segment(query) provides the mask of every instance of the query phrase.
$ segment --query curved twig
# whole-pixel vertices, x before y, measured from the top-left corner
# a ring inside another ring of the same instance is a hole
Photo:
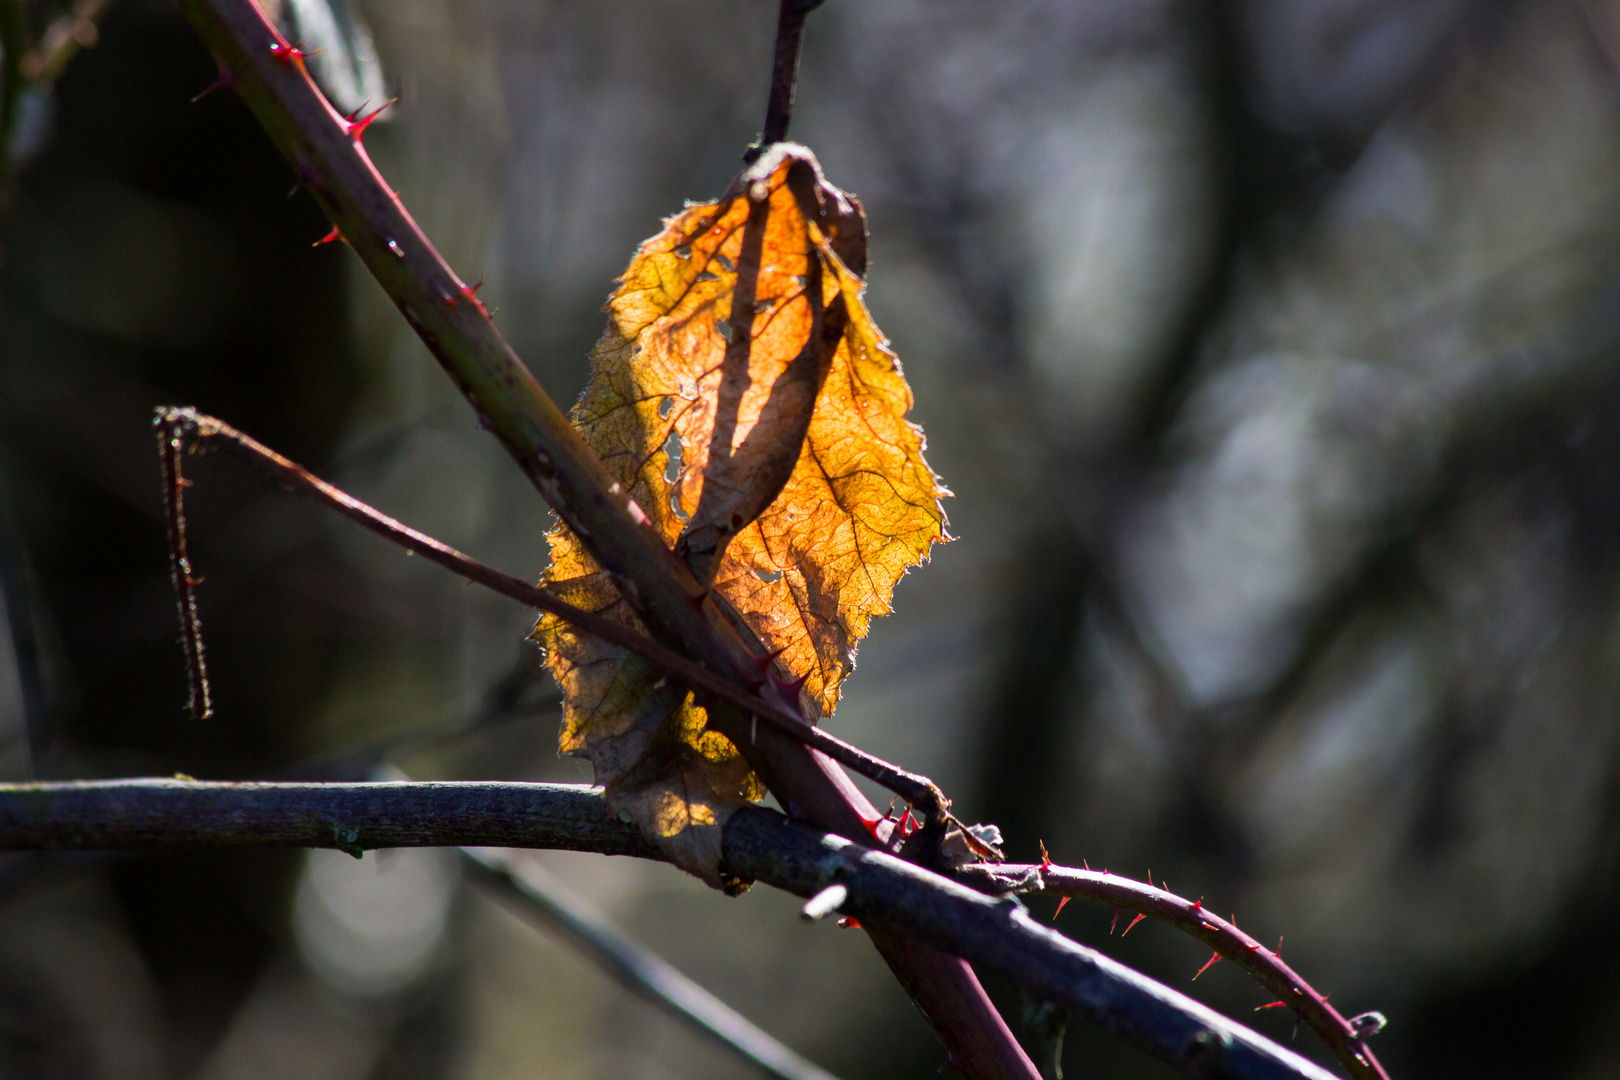
[[[931,780],[893,765],[803,721],[780,697],[770,696],[765,678],[751,692],[628,626],[566,602],[549,591],[493,569],[379,511],[330,484],[223,421],[188,408],[159,407],[153,420],[158,432],[168,514],[170,559],[191,683],[192,713],[205,719],[212,710],[191,566],[187,556],[183,492],[189,484],[182,475],[183,454],[190,448],[221,448],[231,451],[281,485],[313,499],[388,540],[494,592],[556,616],[658,664],[690,689],[731,703],[763,719],[775,729],[880,784],[939,821],[950,820],[949,801]]]
[[[1041,864],[981,864],[961,868],[958,875],[975,884],[1015,893],[1044,893],[1094,900],[1171,925],[1208,945],[1215,954],[1199,973],[1219,959],[1229,960],[1278,997],[1277,1001],[1259,1008],[1285,1007],[1297,1013],[1324,1041],[1350,1073],[1361,1080],[1390,1080],[1386,1072],[1368,1047],[1365,1038],[1328,1001],[1281,959],[1280,951],[1269,950],[1237,926],[1203,907],[1202,900],[1190,901],[1164,889],[1110,873],[1055,865],[1048,861]]]

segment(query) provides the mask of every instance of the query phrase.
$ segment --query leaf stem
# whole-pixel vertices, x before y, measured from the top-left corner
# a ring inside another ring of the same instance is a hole
[[[781,0],[775,42],[766,116],[759,141],[745,153],[744,160],[750,164],[759,157],[765,148],[786,138],[794,104],[805,22],[810,13],[822,4],[823,0]]]

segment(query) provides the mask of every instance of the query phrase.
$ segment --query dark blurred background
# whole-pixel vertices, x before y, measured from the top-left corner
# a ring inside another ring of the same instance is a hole
[[[1167,881],[1271,941],[1347,1015],[1376,1007],[1391,1019],[1374,1044],[1395,1077],[1620,1077],[1620,392],[1620,6],[1609,0],[831,0],[811,18],[794,134],[867,206],[873,232],[869,301],[906,365],[958,539],[907,580],[864,648],[833,730],[942,782],[969,819],[998,822],[1012,850]],[[215,413],[398,517],[515,574],[538,576],[548,515],[346,248],[310,246],[329,226],[234,95],[188,100],[214,79],[213,64],[167,0],[79,1],[75,56],[27,81],[18,48],[67,11],[45,0],[0,0],[8,73],[0,247],[0,768],[6,776],[361,777],[386,762],[420,776],[589,780],[588,767],[555,756],[556,697],[525,640],[529,614],[452,581],[217,457],[191,463],[192,543],[219,714],[191,720],[167,574],[150,408],[175,402]],[[8,858],[0,866],[0,1077],[240,1080],[751,1075],[459,880],[443,852]],[[417,217],[559,402],[578,393],[612,279],[664,214],[721,191],[760,122],[776,10],[768,0],[370,0],[276,4],[341,109],[400,97],[367,146]],[[944,1056],[862,936],[800,923],[790,899],[759,889],[732,901],[665,867],[607,858],[544,856],[574,889],[766,1028],[843,1077],[932,1076]],[[1287,1042],[1294,1024],[1230,964],[1187,982],[1208,952],[1160,926],[1109,939],[1109,911],[1074,903],[1057,925]],[[1071,1077],[1163,1077],[1167,1070],[1079,1025],[1066,1047]]]

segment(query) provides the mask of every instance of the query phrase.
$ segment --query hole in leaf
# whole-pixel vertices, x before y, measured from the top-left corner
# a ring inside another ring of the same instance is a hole
[[[658,409],[658,414],[661,419],[668,419],[672,413],[673,409],[673,398],[669,396],[664,396],[661,400]]]
[[[683,446],[678,433],[672,429],[663,447],[667,460],[664,472],[664,478],[666,482],[673,484],[679,479],[682,462]]]
[[[757,570],[752,571],[756,577],[763,582],[769,584],[773,584],[781,580],[783,576],[783,571],[778,569],[768,572]]]
[[[735,264],[729,257],[722,253],[717,253],[715,257],[715,261],[719,262],[723,269],[728,272],[735,272]]]
[[[732,340],[732,327],[728,320],[717,320],[715,326],[716,332],[728,342]]]

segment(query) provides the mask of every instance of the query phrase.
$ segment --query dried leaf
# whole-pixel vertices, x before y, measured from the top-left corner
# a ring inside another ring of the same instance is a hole
[[[896,581],[943,536],[942,487],[923,459],[922,433],[904,419],[913,401],[898,364],[862,302],[866,239],[864,217],[855,201],[826,182],[808,149],[781,143],[762,156],[716,203],[690,206],[638,250],[608,306],[610,325],[593,353],[593,376],[572,416],[586,438],[659,532],[772,651],[789,679],[805,678],[800,700],[811,716],[830,715],[871,617],[888,613]],[[612,801],[630,812],[679,864],[717,883],[718,830],[731,811],[763,793],[729,740],[703,728],[703,710],[648,664],[547,616],[535,629],[566,696],[561,750],[590,758]],[[628,605],[565,526],[551,532],[552,564],[544,580],[575,603],[640,628]]]

